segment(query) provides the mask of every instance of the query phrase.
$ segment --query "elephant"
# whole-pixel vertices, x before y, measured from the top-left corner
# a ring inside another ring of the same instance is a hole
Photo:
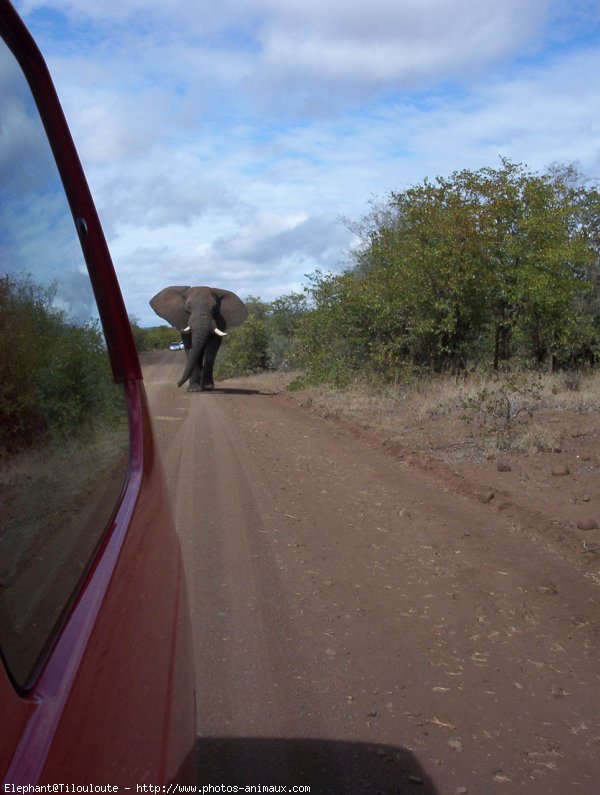
[[[248,311],[245,305],[238,296],[228,290],[203,286],[169,286],[157,293],[149,302],[153,310],[170,324],[180,331],[186,354],[186,365],[177,386],[180,387],[189,380],[187,391],[192,392],[214,390],[213,368],[216,357],[227,328],[239,325],[247,318]]]

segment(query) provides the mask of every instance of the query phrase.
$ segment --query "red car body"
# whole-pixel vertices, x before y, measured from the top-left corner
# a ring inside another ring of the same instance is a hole
[[[5,792],[17,791],[17,785],[111,785],[135,790],[137,784],[163,785],[176,780],[193,780],[195,731],[194,676],[187,596],[181,556],[156,447],[139,362],[128,319],[101,226],[63,114],[43,58],[27,30],[7,0],[0,0],[0,34],[20,65],[29,84],[55,158],[80,237],[104,331],[115,380],[123,385],[130,421],[130,459],[125,484],[100,544],[25,689],[17,687],[5,665],[0,665],[0,777]]]

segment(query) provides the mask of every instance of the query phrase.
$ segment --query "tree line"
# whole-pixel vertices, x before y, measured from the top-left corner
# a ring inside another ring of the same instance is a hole
[[[360,242],[350,255],[350,264],[341,273],[312,273],[303,293],[287,295],[267,304],[254,296],[247,299],[250,313],[245,325],[232,330],[218,361],[219,378],[263,369],[303,368],[310,380],[344,382],[361,376],[395,382],[417,371],[442,372],[485,366],[499,369],[514,365],[553,369],[596,365],[600,357],[600,192],[572,166],[553,166],[540,173],[503,158],[498,166],[457,172],[392,192],[360,221],[351,225]]]

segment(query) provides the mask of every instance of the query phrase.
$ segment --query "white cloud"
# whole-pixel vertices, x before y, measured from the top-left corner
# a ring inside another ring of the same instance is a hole
[[[588,79],[600,69],[600,50],[579,52],[540,66],[532,66],[508,78],[498,78],[482,83],[465,100],[454,102],[443,99],[434,112],[414,114],[410,120],[409,135],[411,146],[418,160],[436,161],[445,174],[452,168],[476,167],[501,154],[526,163],[534,168],[542,169],[553,161],[579,161],[586,172],[593,176],[600,176],[600,125],[597,114],[600,103],[600,93],[593,80]]]
[[[359,218],[368,208],[369,200],[423,179],[463,168],[497,164],[499,154],[540,169],[552,161],[579,160],[585,173],[600,175],[599,88],[598,8],[585,0],[506,0],[499,4],[474,0],[228,0],[173,0],[21,0],[17,5],[28,18],[47,55],[103,219],[127,303],[143,322],[155,322],[147,299],[168,283],[207,283],[270,299],[299,287],[308,271],[340,267],[353,238],[338,217]]]
[[[472,0],[375,0],[369,4],[361,0],[230,0],[175,0],[167,4],[158,0],[102,0],[21,0],[20,6],[26,14],[49,7],[77,23],[72,30],[75,36],[104,34],[101,48],[114,54],[135,38],[135,46],[128,54],[132,61],[160,56],[152,65],[153,70],[167,72],[186,63],[201,68],[185,76],[191,83],[215,76],[228,82],[244,77],[260,92],[265,86],[304,87],[308,92],[320,89],[314,80],[346,86],[348,93],[366,86],[376,90],[385,85],[407,88],[423,85],[424,80],[441,80],[513,53],[529,41],[543,25],[551,0],[508,0],[493,4]]]
[[[547,4],[544,0],[533,0],[524,5],[520,0],[506,0],[502,3],[489,4],[471,0],[381,0],[371,3],[355,0],[324,3],[320,0],[294,0],[290,2],[263,0],[262,5],[271,8],[273,15],[262,35],[264,50],[262,59],[265,70],[273,72],[281,84],[293,73],[332,81],[349,80],[373,86],[389,83],[406,87],[422,84],[424,79],[446,78],[473,64],[484,63],[515,51],[541,24]]]

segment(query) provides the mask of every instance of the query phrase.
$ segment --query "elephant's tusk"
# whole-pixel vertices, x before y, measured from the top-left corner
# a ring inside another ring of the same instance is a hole
[[[191,326],[189,326],[184,329],[181,330],[181,333],[185,333],[187,334],[191,333]]]
[[[227,336],[226,332],[224,332],[221,330],[217,328],[215,328],[214,333],[220,337],[222,337]]]

